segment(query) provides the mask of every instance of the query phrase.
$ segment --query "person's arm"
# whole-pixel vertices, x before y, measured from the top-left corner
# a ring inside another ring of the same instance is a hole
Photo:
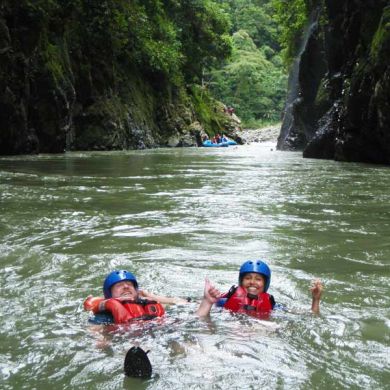
[[[84,310],[91,311],[95,314],[107,311],[111,313],[113,317],[116,324],[125,323],[131,318],[129,314],[120,301],[125,299],[117,298],[112,298],[106,299],[99,297],[88,296],[84,303]]]
[[[180,305],[189,303],[189,301],[181,298],[173,297],[162,296],[151,293],[144,290],[138,291],[140,296],[147,299],[156,301],[162,304],[173,304]]]
[[[318,280],[313,281],[312,286],[311,284],[310,290],[312,294],[312,304],[311,309],[313,313],[318,314],[319,314],[320,310],[320,303],[321,295],[323,290],[323,286],[321,280],[317,279]]]
[[[105,310],[102,307],[104,303],[105,299],[101,297],[94,297],[91,295],[89,295],[86,299],[83,304],[84,308],[84,310],[88,311],[92,311],[95,313],[97,313]]]
[[[214,303],[218,302],[217,301],[221,296],[221,295],[220,291],[213,286],[207,278],[205,279],[204,294],[204,295],[202,300],[196,312],[196,314],[200,317],[205,317],[209,315],[212,307]]]

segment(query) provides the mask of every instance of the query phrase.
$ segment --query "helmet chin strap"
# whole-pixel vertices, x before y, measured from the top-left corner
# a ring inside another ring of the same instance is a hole
[[[247,293],[247,297],[252,300],[255,299],[259,298],[258,297],[258,295],[249,293]]]
[[[258,299],[258,295],[247,292],[247,298],[248,298],[252,301]],[[243,308],[248,311],[255,311],[256,309],[256,307],[252,305],[247,305],[249,304],[245,305],[244,304]]]

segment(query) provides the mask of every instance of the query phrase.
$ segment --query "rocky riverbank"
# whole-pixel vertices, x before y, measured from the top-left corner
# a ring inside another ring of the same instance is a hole
[[[275,125],[257,129],[244,129],[238,134],[244,144],[254,143],[267,142],[277,142],[278,137],[280,133],[281,124]]]
[[[225,111],[222,103],[218,102],[201,86],[194,81],[199,79],[204,65],[228,55],[230,45],[225,45],[223,23],[215,23],[217,14],[202,5],[197,11],[196,22],[183,16],[194,11],[177,2],[177,7],[159,6],[157,18],[153,5],[142,7],[133,2],[120,2],[113,0],[98,2],[52,0],[40,2],[3,0],[0,7],[0,155],[55,153],[76,150],[119,150],[200,145],[202,132],[213,134],[224,132],[228,135],[240,130],[232,114]],[[206,47],[222,48],[210,52]]]

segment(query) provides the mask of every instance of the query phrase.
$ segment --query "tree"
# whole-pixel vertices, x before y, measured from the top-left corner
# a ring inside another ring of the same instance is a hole
[[[232,24],[233,54],[230,61],[221,68],[216,68],[208,74],[211,90],[217,98],[229,105],[234,106],[237,114],[244,120],[244,126],[255,126],[265,122],[279,121],[285,98],[287,80],[280,55],[280,46],[278,40],[278,26],[272,16],[274,11],[269,0],[231,0],[218,2],[231,14]]]

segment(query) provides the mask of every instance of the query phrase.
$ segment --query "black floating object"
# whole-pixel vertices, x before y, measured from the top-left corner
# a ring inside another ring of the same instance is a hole
[[[124,371],[126,376],[142,378],[146,379],[151,377],[152,373],[152,367],[149,359],[147,355],[149,351],[145,352],[142,348],[137,347],[133,347],[129,349],[126,355],[124,363]]]

